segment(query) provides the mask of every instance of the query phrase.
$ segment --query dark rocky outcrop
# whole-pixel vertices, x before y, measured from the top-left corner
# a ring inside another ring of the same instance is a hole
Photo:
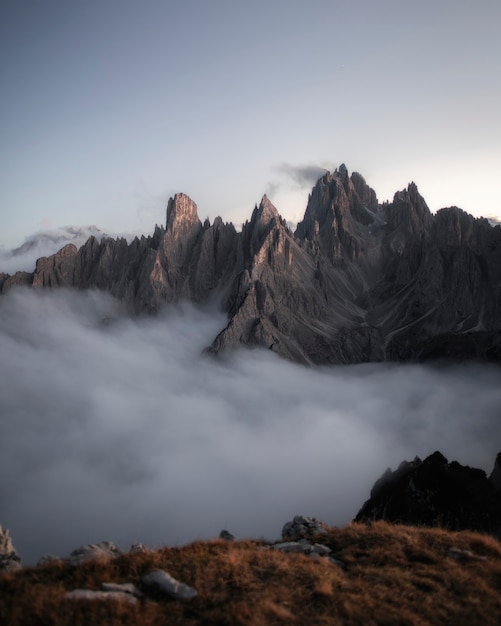
[[[5,292],[14,286],[94,288],[105,290],[123,301],[131,313],[154,312],[166,304],[185,298],[197,303],[215,301],[228,313],[228,323],[208,348],[213,354],[241,344],[265,347],[289,359],[305,363],[353,363],[389,360],[423,360],[441,358],[501,361],[501,227],[493,227],[486,219],[476,219],[454,206],[432,215],[414,183],[395,194],[392,202],[382,204],[358,172],[350,175],[344,165],[334,172],[323,175],[313,189],[303,218],[294,234],[265,195],[239,233],[219,218],[201,223],[195,203],[185,194],[177,194],[168,202],[165,228],[157,226],[152,236],[127,240],[91,237],[79,250],[70,243],[53,256],[40,258],[33,273],[0,274],[0,290]]]
[[[395,471],[388,469],[372,488],[370,498],[363,506],[354,521],[368,521],[381,520],[412,525],[440,526],[453,530],[473,530],[486,532],[501,537],[501,492],[499,488],[499,470],[501,454],[497,457],[494,470],[489,479],[483,470],[464,466],[455,461],[450,462],[438,451],[421,461],[417,456],[412,462],[403,461]]]

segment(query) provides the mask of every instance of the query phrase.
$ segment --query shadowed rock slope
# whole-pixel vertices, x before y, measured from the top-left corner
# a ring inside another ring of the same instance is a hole
[[[152,236],[137,238],[129,244],[123,239],[90,239],[79,250],[70,243],[53,256],[38,259],[34,273],[0,274],[0,288],[4,293],[13,286],[96,288],[106,290],[123,301],[131,313],[154,312],[166,303],[187,299],[197,303],[216,302],[228,313],[228,324],[214,340],[209,350],[215,353],[241,344],[263,346],[291,360],[306,363],[353,363],[388,360],[417,360],[435,358],[472,358],[500,361],[501,353],[501,227],[492,227],[486,219],[477,219],[453,206],[432,215],[414,183],[394,195],[393,202],[381,204],[359,173],[350,175],[344,165],[320,178],[311,193],[303,220],[293,234],[266,195],[240,233],[217,217],[213,223],[200,221],[195,203],[182,193],[168,200],[166,227],[156,227]]]

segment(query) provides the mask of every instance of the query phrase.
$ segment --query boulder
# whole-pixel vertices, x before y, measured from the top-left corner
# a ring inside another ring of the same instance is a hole
[[[293,520],[286,523],[282,529],[282,540],[296,541],[300,539],[311,537],[317,535],[326,533],[326,524],[316,518],[307,516],[297,515]]]
[[[99,600],[103,601],[116,600],[124,601],[133,604],[137,604],[137,598],[127,592],[121,591],[105,591],[81,589],[77,589],[65,594],[65,598],[73,600],[90,600],[92,601]]]
[[[282,552],[291,553],[302,553],[310,555],[316,555],[320,557],[328,556],[331,552],[331,549],[327,546],[316,543],[313,544],[302,538],[300,541],[293,541],[274,543],[271,547]]]
[[[103,582],[101,585],[102,590],[108,592],[118,592],[130,594],[130,595],[139,597],[141,594],[135,585],[131,583],[121,583],[107,582]]]
[[[142,577],[141,581],[146,591],[154,594],[165,595],[172,598],[184,600],[191,600],[197,596],[197,591],[191,587],[178,581],[165,571],[161,570],[156,570]]]
[[[88,561],[96,559],[112,559],[119,556],[123,553],[118,549],[116,545],[108,541],[104,541],[97,544],[90,544],[81,547],[73,551],[70,555],[67,560],[71,565],[76,566]]]

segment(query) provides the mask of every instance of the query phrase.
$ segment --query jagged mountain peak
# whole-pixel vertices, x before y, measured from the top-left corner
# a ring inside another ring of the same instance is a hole
[[[251,218],[251,223],[254,227],[257,224],[264,226],[268,225],[272,220],[280,221],[280,216],[276,208],[266,194],[264,194],[259,204],[255,206]]]
[[[423,197],[420,193],[417,185],[415,182],[411,181],[405,189],[397,191],[394,195],[393,202],[404,202],[409,204],[419,209],[423,212],[431,213]]]
[[[412,181],[405,190],[397,191],[394,195],[393,202],[385,207],[385,212],[388,223],[390,229],[400,229],[401,233],[404,233],[407,240],[411,239],[418,240],[430,230],[433,221],[431,212],[424,199],[419,192],[417,185]]]
[[[265,193],[262,197],[259,207],[259,211],[265,214],[275,217],[279,215],[278,211],[266,194]]]
[[[177,193],[169,199],[166,212],[166,229],[170,231],[189,228],[195,225],[201,224],[199,217],[196,203],[187,195],[183,193]]]

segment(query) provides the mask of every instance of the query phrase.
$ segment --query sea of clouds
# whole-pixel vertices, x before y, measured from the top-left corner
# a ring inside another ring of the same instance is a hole
[[[0,524],[8,528],[25,563],[33,563],[45,553],[65,555],[81,544],[110,539],[125,549],[138,540],[150,546],[172,545],[215,536],[225,527],[239,537],[279,537],[282,525],[296,514],[313,515],[338,526],[350,522],[369,495],[370,487],[386,468],[439,449],[449,458],[490,472],[501,445],[501,391],[499,367],[475,365],[437,366],[377,364],[342,367],[310,368],[289,363],[264,350],[242,349],[218,358],[201,354],[225,324],[224,314],[183,305],[154,317],[127,319],[114,299],[98,292],[17,290],[0,297]]]

